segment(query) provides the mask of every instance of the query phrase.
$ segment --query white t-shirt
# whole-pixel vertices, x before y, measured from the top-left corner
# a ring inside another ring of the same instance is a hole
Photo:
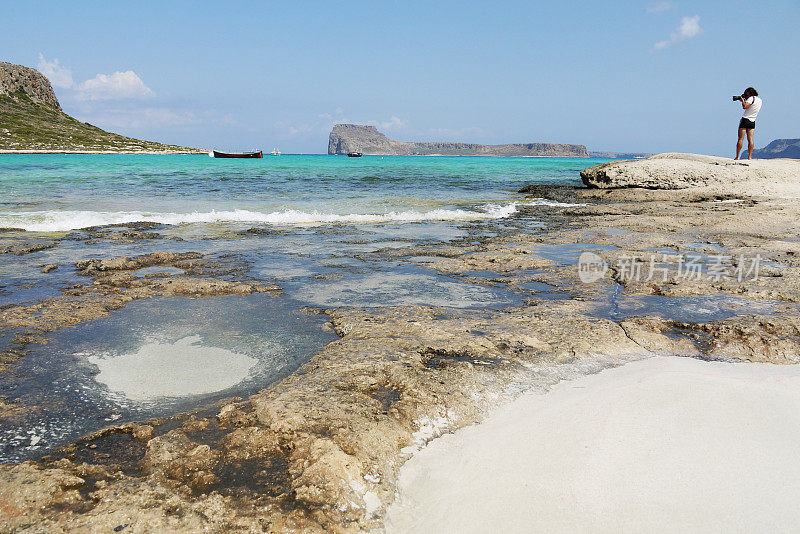
[[[745,109],[742,117],[751,121],[755,121],[758,114],[761,108],[762,104],[762,99],[757,96],[752,96],[744,101],[751,104],[747,109]]]

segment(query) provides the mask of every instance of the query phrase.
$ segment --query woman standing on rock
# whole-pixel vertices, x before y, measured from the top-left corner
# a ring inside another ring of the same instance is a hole
[[[742,148],[745,134],[747,135],[748,143],[748,159],[752,159],[752,154],[754,147],[754,143],[753,138],[756,118],[762,106],[762,101],[758,96],[758,92],[752,87],[748,87],[741,96],[734,96],[733,101],[739,100],[741,102],[744,112],[739,125],[735,160],[739,160],[739,155]]]

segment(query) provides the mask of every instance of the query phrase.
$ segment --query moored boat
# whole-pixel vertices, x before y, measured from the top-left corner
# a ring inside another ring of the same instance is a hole
[[[215,150],[214,149],[210,155],[215,158],[263,158],[263,151],[243,152],[223,152]]]
[[[349,157],[361,157],[363,154],[360,152],[350,152],[346,154]]]

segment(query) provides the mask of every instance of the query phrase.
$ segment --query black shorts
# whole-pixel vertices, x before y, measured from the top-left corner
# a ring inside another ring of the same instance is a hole
[[[742,129],[755,129],[755,121],[750,120],[745,118],[740,119],[739,128]]]

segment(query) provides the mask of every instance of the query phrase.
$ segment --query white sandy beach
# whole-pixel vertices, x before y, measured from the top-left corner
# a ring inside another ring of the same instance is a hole
[[[573,381],[560,383],[546,394],[529,393],[497,411],[483,423],[437,439],[402,466],[398,500],[388,511],[386,532],[687,532],[795,532],[800,516],[800,367],[765,364],[708,362],[679,357],[660,357],[635,362]]]

